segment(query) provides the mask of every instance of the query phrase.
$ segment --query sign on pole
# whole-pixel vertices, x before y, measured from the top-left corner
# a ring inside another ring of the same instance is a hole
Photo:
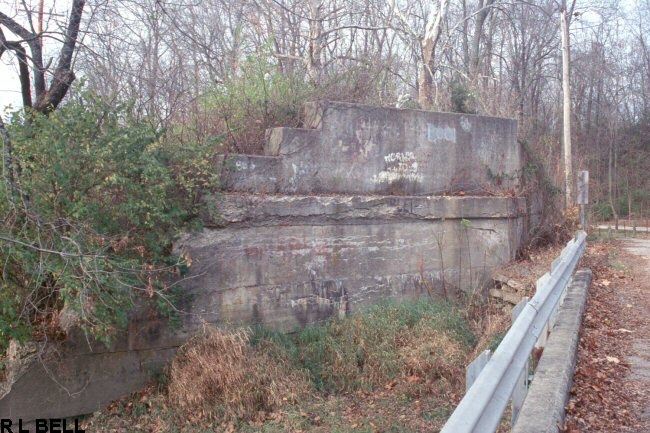
[[[577,197],[577,202],[580,206],[580,221],[582,226],[582,230],[586,230],[586,213],[585,208],[588,203],[588,195],[589,173],[588,171],[580,171],[578,176],[577,183],[577,188],[578,192]]]
[[[588,204],[588,193],[589,175],[589,171],[580,171],[578,176],[577,183],[578,196],[577,197],[577,204],[584,205]]]

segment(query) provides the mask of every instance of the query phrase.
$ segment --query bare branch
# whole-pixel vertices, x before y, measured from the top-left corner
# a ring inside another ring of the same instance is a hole
[[[74,0],[71,9],[64,43],[61,49],[58,63],[51,81],[49,90],[45,93],[41,95],[37,94],[37,100],[34,106],[36,110],[43,112],[48,112],[56,108],[63,99],[75,78],[75,74],[72,70],[72,60],[76,46],[83,9],[85,4],[85,0]]]
[[[31,32],[22,26],[17,22],[13,19],[4,13],[0,12],[0,25],[4,25],[6,28],[17,36],[21,38],[26,42],[29,42],[38,37],[37,35]]]

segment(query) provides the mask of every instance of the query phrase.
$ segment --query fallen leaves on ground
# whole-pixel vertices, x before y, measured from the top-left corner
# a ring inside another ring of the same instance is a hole
[[[583,322],[573,386],[569,402],[566,407],[567,415],[562,431],[568,433],[607,432],[643,432],[649,430],[639,415],[647,397],[645,389],[646,385],[630,379],[630,366],[625,360],[630,351],[637,330],[647,329],[650,319],[647,314],[636,314],[628,294],[639,289],[639,282],[632,265],[628,275],[611,268],[609,262],[611,255],[616,253],[617,259],[631,265],[633,259],[622,252],[619,244],[610,242],[590,244],[582,265],[591,268],[594,273],[594,282],[591,286]],[[644,311],[648,311],[650,303],[646,299]]]

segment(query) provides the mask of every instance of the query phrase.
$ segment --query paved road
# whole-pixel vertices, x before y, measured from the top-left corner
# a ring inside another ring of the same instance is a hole
[[[648,265],[650,266],[650,239],[625,239],[623,242],[624,247],[627,251],[636,255],[646,260]]]
[[[639,329],[633,335],[633,341],[632,352],[627,360],[630,364],[632,377],[642,383],[650,384],[650,302],[648,302],[650,294],[650,239],[627,239],[623,241],[623,248],[640,259],[634,272],[640,277],[639,291],[641,296],[636,300],[645,300],[644,305],[645,315],[649,320],[645,322],[644,329]],[[646,401],[645,411],[642,416],[650,426],[650,402]]]

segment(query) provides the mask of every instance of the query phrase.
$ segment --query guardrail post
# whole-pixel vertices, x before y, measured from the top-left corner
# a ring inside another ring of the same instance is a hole
[[[490,350],[485,350],[471,363],[467,366],[466,371],[466,392],[470,389],[473,384],[478,376],[490,359],[492,354]]]
[[[527,362],[524,367],[516,383],[512,396],[512,411],[511,424],[514,425],[525,400],[528,390],[528,382],[529,362]],[[514,323],[521,312],[529,301],[529,297],[525,297],[513,308],[512,315],[512,323]]]
[[[524,401],[528,392],[528,384],[529,362],[527,362],[516,383],[515,388],[512,395],[512,404],[511,425],[515,426],[514,425],[523,406]]]

